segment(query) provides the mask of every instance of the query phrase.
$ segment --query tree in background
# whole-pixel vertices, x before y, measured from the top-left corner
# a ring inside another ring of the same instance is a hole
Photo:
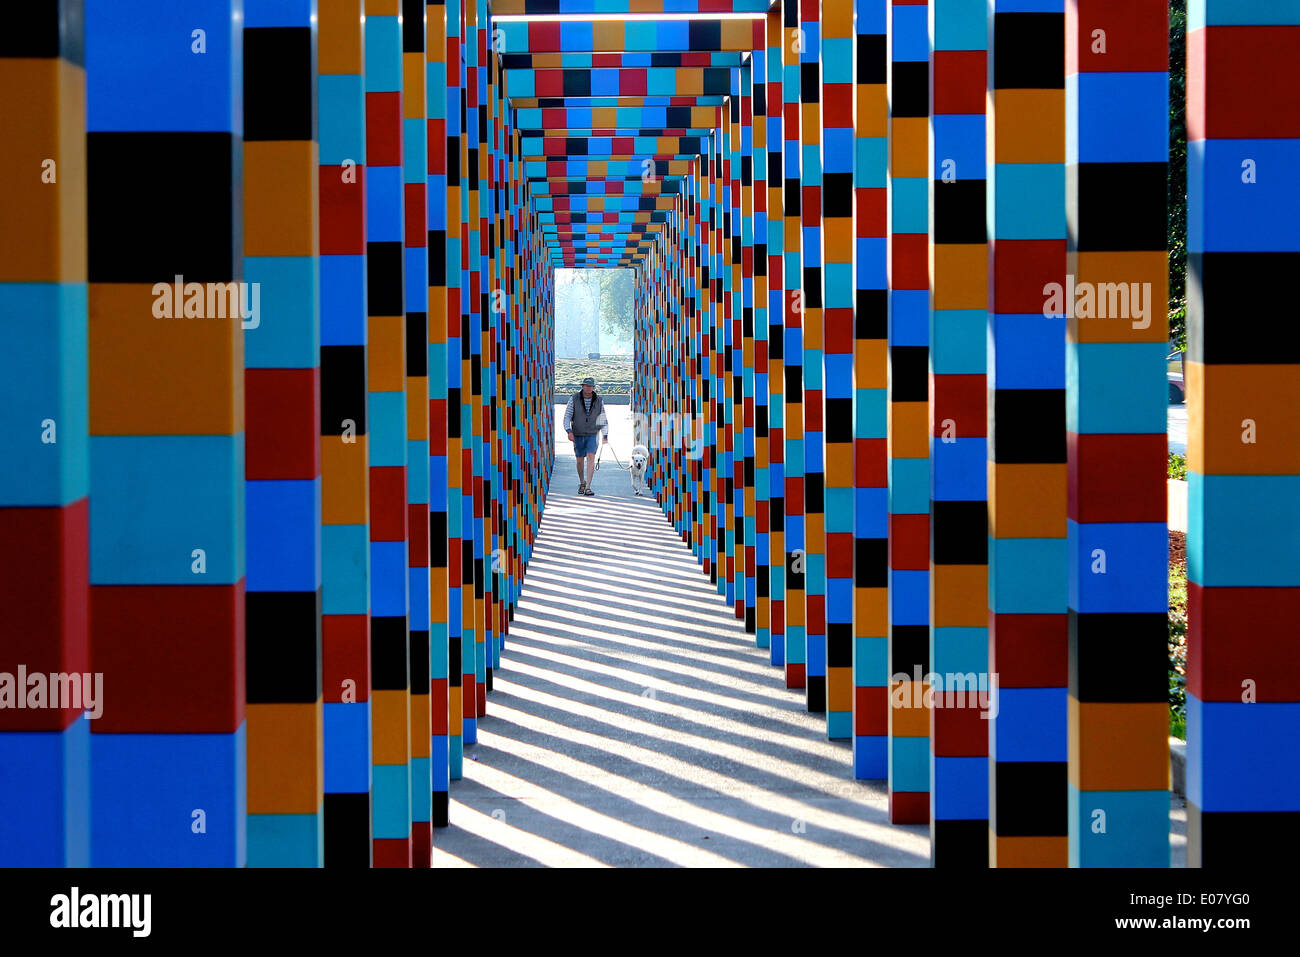
[[[556,269],[556,344],[558,356],[583,358],[595,352],[629,355],[632,351],[633,317],[633,279],[631,270],[622,268],[601,269]]]
[[[1185,295],[1187,250],[1186,246],[1187,176],[1187,139],[1185,107],[1186,41],[1186,0],[1170,0],[1170,147],[1168,189],[1169,275],[1169,313],[1170,341],[1184,348],[1186,343],[1186,306]]]

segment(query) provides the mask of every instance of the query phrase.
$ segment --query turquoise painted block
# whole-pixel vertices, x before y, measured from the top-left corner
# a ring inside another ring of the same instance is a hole
[[[943,51],[958,50],[983,50],[987,48],[988,21],[988,0],[931,0],[931,32],[934,49]]]
[[[245,281],[258,284],[259,320],[257,327],[244,329],[245,368],[310,369],[319,366],[320,332],[319,290],[320,286],[319,258],[315,257],[246,257],[244,261]]]
[[[1300,25],[1300,9],[1293,0],[1189,0],[1187,7],[1187,29],[1189,33],[1207,26],[1217,26]]]
[[[989,539],[989,573],[990,607],[998,614],[1066,613],[1068,602],[1068,539]]]
[[[1239,586],[1300,587],[1300,537],[1287,531],[1300,527],[1300,476],[1204,475],[1188,471],[1188,579],[1202,585],[1224,587]]]
[[[889,687],[888,657],[889,651],[887,637],[855,636],[853,642],[853,670],[855,687]]]
[[[939,674],[953,673],[982,675],[987,673],[988,659],[988,629],[980,627],[957,627],[946,626],[931,628],[931,670]]]
[[[1165,432],[1167,427],[1168,387],[1165,358],[1168,349],[1164,342],[1131,344],[1109,343],[1069,344],[1066,349],[1067,430],[1080,434],[1152,434]],[[1151,304],[1155,310],[1167,309],[1165,302]],[[1158,316],[1153,315],[1149,321],[1159,322]],[[1127,325],[1129,320],[1113,320]]]
[[[248,844],[248,867],[295,868],[313,868],[324,867],[324,816],[323,808],[314,814],[249,814],[247,820]]]
[[[366,163],[365,138],[364,79],[358,75],[320,75],[318,79],[319,153],[321,166],[338,166],[349,160],[359,165]]]
[[[1147,791],[1100,791],[1082,792],[1072,783],[1068,783],[1069,840],[1068,851],[1070,867],[1122,867],[1167,868],[1171,863],[1169,807],[1169,790]]]
[[[367,525],[322,525],[322,614],[365,614],[369,609],[369,542]]]
[[[991,213],[996,217],[989,234],[999,239],[1026,240],[1066,238],[1065,189],[1065,164],[1018,164],[998,163],[991,166],[989,189],[996,199]]]
[[[931,357],[932,371],[938,374],[984,374],[987,367],[987,311],[980,310],[936,310],[932,311],[931,336],[932,342]]]
[[[85,497],[89,491],[87,289],[85,284],[33,283],[0,283],[0,392],[0,401],[5,411],[0,418],[0,448],[4,448],[5,467],[0,468],[0,504],[18,506],[64,506]]]
[[[929,737],[899,737],[889,736],[889,787],[892,792],[928,792],[930,783],[929,750]]]

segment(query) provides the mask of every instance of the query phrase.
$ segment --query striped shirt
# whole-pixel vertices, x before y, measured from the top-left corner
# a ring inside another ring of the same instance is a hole
[[[565,409],[563,420],[563,429],[567,433],[571,430],[575,399],[579,396],[575,395],[570,397]],[[603,410],[597,420],[600,427],[602,437],[608,438],[608,424],[606,415]],[[591,404],[595,399],[595,392],[593,392],[590,400],[583,396],[584,410],[590,412]]]

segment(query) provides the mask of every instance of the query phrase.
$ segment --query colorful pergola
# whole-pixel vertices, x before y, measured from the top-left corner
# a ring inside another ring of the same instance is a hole
[[[75,709],[0,709],[0,864],[127,866],[425,866],[490,692],[543,510],[553,457],[554,267],[635,269],[635,408],[659,504],[738,619],[846,750],[845,776],[887,781],[892,822],[930,825],[933,863],[945,866],[1169,866],[1166,463],[1168,0],[328,0],[30,0],[0,14],[0,138],[8,145],[0,193],[0,438],[0,673],[102,672],[108,695],[94,722]],[[1188,863],[1205,866],[1262,854],[1300,819],[1300,416],[1300,380],[1274,293],[1300,262],[1300,0],[1189,0],[1187,53],[1189,518]],[[213,284],[248,283],[243,312],[210,316]]]

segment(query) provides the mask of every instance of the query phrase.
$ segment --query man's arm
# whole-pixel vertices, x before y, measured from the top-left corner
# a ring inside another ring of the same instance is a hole
[[[570,395],[563,417],[563,430],[567,433],[571,431],[572,421],[574,410],[574,397]]]
[[[597,423],[600,428],[603,440],[608,441],[608,420],[602,403],[602,410],[600,414],[597,418]]]

